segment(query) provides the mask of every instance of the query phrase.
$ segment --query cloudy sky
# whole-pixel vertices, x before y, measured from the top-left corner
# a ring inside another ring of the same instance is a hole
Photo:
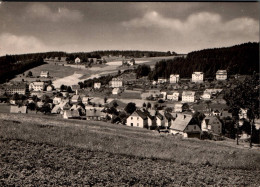
[[[188,2],[159,2],[155,3],[141,2],[121,2],[123,3],[113,2],[108,3],[100,2],[56,3],[32,2],[23,3],[21,2],[0,2],[0,55],[50,51],[85,52],[96,50],[135,50],[172,51],[179,53],[187,53],[191,51],[207,48],[229,46],[250,41],[259,41],[259,2],[246,3],[232,2],[218,2],[208,3],[198,2],[194,3]]]

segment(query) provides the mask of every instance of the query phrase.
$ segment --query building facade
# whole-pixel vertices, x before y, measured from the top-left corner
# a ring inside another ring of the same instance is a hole
[[[170,77],[170,83],[178,83],[180,78],[179,74],[171,74]]]
[[[192,75],[192,82],[198,83],[203,82],[204,78],[204,73],[202,72],[194,72]]]
[[[195,101],[195,92],[193,91],[183,91],[182,96],[182,102],[184,103],[188,102],[186,103],[193,102]]]
[[[227,71],[225,70],[218,70],[216,73],[216,79],[219,80],[227,80]]]

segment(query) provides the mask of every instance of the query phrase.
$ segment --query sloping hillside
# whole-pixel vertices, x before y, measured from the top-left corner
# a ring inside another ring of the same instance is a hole
[[[89,185],[94,184],[98,186],[110,185],[109,186],[128,184],[126,185],[142,185],[146,184],[155,185],[215,185],[255,185],[259,184],[260,178],[260,154],[259,150],[255,149],[236,148],[220,142],[201,141],[194,139],[184,139],[177,137],[161,135],[156,132],[100,122],[65,120],[47,116],[40,117],[35,115],[9,114],[0,114],[0,136],[1,142],[0,146],[1,152],[0,165],[2,169],[0,173],[1,185],[16,184],[24,186],[29,184],[38,185]]]

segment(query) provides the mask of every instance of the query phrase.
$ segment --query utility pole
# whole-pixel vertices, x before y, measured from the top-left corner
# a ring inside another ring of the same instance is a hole
[[[238,135],[239,125],[239,124],[236,120],[236,135],[237,145],[239,145]]]

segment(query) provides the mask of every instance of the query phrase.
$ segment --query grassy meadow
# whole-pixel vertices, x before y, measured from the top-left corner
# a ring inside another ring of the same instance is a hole
[[[0,172],[0,184],[5,185],[15,184],[25,185],[29,184],[38,185],[46,184],[51,185],[102,185],[112,186],[125,184],[130,185],[181,185],[259,185],[260,177],[260,153],[259,148],[251,149],[240,147],[235,147],[234,141],[227,144],[223,142],[203,141],[195,139],[186,139],[170,135],[163,135],[156,132],[143,129],[127,127],[103,122],[87,121],[66,120],[49,116],[39,116],[31,114],[2,114],[0,116],[0,137],[1,141],[0,148],[1,152],[0,167],[3,169]]]

